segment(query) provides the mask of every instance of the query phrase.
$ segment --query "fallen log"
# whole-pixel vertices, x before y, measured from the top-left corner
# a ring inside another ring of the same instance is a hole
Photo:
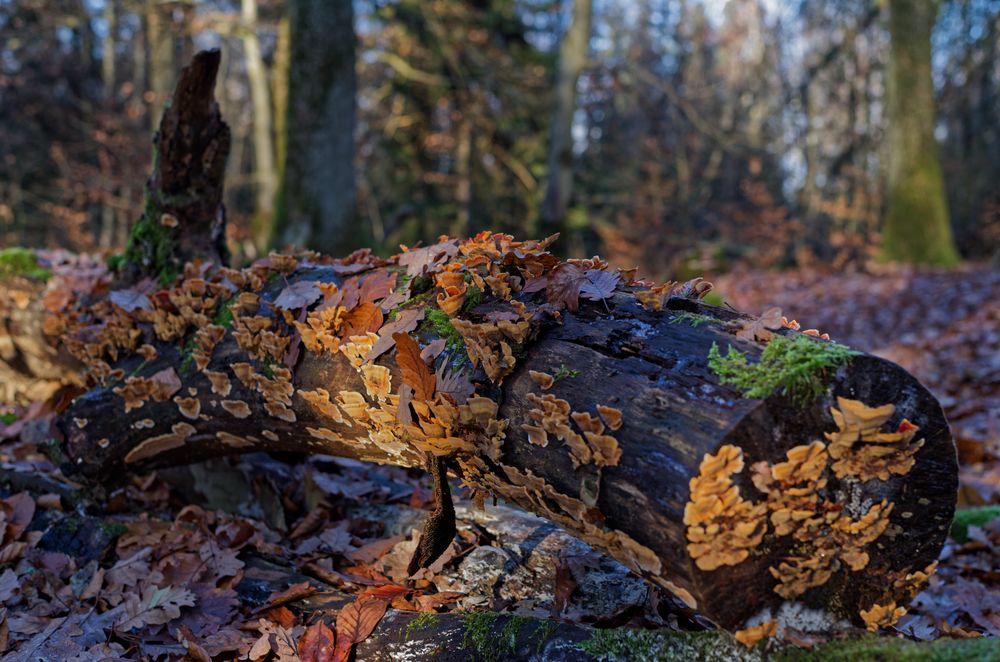
[[[79,398],[57,421],[68,463],[79,475],[103,482],[139,470],[252,450],[320,453],[421,468],[433,457],[469,485],[554,521],[676,595],[719,625],[733,629],[818,609],[826,620],[888,625],[926,578],[951,525],[957,478],[955,453],[942,411],[928,391],[897,365],[786,329],[769,331],[764,322],[696,301],[701,284],[651,287],[596,260],[561,262],[545,251],[547,242],[513,242],[508,236],[484,234],[467,241],[448,240],[383,261],[361,252],[339,262],[310,254],[272,257],[244,270],[188,268],[187,276],[152,296],[137,296],[130,311],[106,302],[76,311],[67,321],[67,343],[103,383]]]
[[[79,298],[45,320],[50,336],[75,356],[92,387],[59,416],[53,432],[67,470],[95,481],[115,482],[128,470],[138,471],[251,450],[321,453],[451,473],[478,491],[516,504],[565,527],[729,630],[749,626],[751,637],[770,633],[783,623],[890,625],[932,571],[953,515],[957,475],[954,446],[940,406],[923,386],[895,364],[787,329],[774,319],[759,320],[698,301],[709,288],[703,281],[655,286],[595,259],[561,261],[546,251],[549,241],[523,242],[487,232],[467,241],[447,240],[382,260],[363,250],[339,261],[314,254],[273,255],[241,270],[218,267],[222,161],[228,136],[210,98],[217,58],[200,54],[179,87],[173,110],[198,130],[161,151],[157,171],[177,173],[182,185],[148,209],[120,269],[123,274],[156,276],[162,287],[122,280],[107,298]],[[445,480],[436,481],[439,500],[414,563],[426,563],[454,526]]]

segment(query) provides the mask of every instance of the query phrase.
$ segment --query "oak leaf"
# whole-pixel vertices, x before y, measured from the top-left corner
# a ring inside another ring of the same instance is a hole
[[[392,335],[396,343],[396,362],[402,373],[403,382],[413,389],[415,399],[419,401],[432,399],[436,384],[435,376],[421,357],[420,348],[410,335],[405,333],[396,333]]]
[[[126,597],[124,612],[116,623],[116,627],[122,631],[128,631],[150,625],[160,625],[179,618],[181,606],[195,606],[195,596],[191,591],[178,587],[168,586],[160,589],[153,584],[145,588],[140,596],[135,594],[130,594]]]
[[[747,320],[741,323],[740,327],[736,332],[736,336],[748,340],[766,342],[771,340],[774,336],[773,330],[781,329],[783,325],[781,309],[777,307],[773,307],[768,309],[758,318]]]
[[[582,266],[572,263],[562,263],[549,273],[546,288],[547,298],[550,303],[562,303],[571,311],[576,311],[579,306],[579,300],[581,289],[587,280],[587,271]]]
[[[383,315],[381,309],[372,302],[362,302],[353,308],[346,316],[340,332],[341,337],[348,338],[355,335],[363,335],[369,332],[377,332],[383,321]]]
[[[331,662],[334,658],[335,633],[324,622],[319,621],[306,629],[298,641],[298,654],[303,662]]]
[[[372,598],[362,598],[345,606],[337,616],[336,625],[336,635],[337,639],[333,661],[338,662],[347,662],[353,645],[362,641],[370,635],[384,615],[389,605],[387,600]]]
[[[412,308],[399,311],[394,320],[384,325],[380,330],[380,337],[365,356],[364,361],[369,362],[374,360],[394,346],[395,342],[392,334],[399,333],[408,333],[414,330],[424,317],[425,310],[421,308]]]

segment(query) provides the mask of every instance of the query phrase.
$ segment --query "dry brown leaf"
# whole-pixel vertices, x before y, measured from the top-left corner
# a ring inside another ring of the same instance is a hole
[[[383,321],[383,315],[381,309],[372,302],[362,302],[353,308],[346,316],[339,335],[345,339],[355,335],[363,335],[369,332],[377,332]]]
[[[748,340],[766,342],[771,340],[774,336],[773,330],[782,329],[782,313],[780,308],[773,307],[768,309],[758,318],[743,321],[740,327],[736,332],[736,336]]]
[[[399,311],[394,320],[386,324],[379,329],[380,335],[379,339],[364,357],[366,363],[374,360],[394,346],[395,342],[393,335],[397,333],[408,333],[416,328],[419,322],[423,320],[425,311],[423,308],[412,308]]]
[[[274,305],[279,308],[288,310],[306,307],[318,300],[322,294],[320,290],[316,285],[315,281],[301,280],[285,287],[274,301]]]
[[[307,628],[299,640],[297,647],[302,662],[332,662],[334,656],[335,634],[322,620]]]
[[[354,644],[361,642],[370,635],[386,612],[389,604],[387,600],[372,598],[363,598],[349,604],[344,607],[337,616],[336,627],[336,646],[333,661],[338,662],[347,662]]]
[[[421,357],[420,348],[410,335],[403,333],[397,333],[392,335],[396,343],[396,362],[402,373],[403,382],[413,389],[415,399],[420,401],[433,399],[436,383],[435,376]]]

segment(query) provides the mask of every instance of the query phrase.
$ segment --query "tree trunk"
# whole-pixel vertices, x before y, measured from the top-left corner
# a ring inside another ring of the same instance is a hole
[[[951,265],[960,261],[952,234],[944,185],[935,136],[935,101],[931,70],[931,36],[939,3],[926,0],[890,0],[890,49],[887,94],[888,102],[888,199],[883,238],[883,256],[888,259],[917,263]]]
[[[542,235],[562,230],[572,189],[573,173],[572,128],[576,105],[576,91],[578,78],[586,66],[592,21],[592,0],[573,0],[572,20],[560,46],[558,70],[555,88],[555,104],[550,131],[548,162],[548,172],[545,195],[542,208]]]
[[[425,275],[406,281],[395,264],[353,262],[303,265],[279,274],[259,266],[242,294],[228,297],[234,318],[216,328],[222,340],[206,349],[206,335],[157,343],[148,323],[136,322],[156,350],[155,359],[126,356],[117,365],[129,379],[92,389],[60,416],[57,427],[69,468],[90,480],[115,481],[128,469],[139,471],[248,450],[319,453],[424,468],[428,452],[444,457],[451,472],[470,485],[554,521],[728,628],[793,613],[804,606],[820,609],[826,621],[861,620],[861,611],[908,601],[920,584],[919,575],[937,558],[954,512],[957,466],[948,426],[936,400],[901,367],[860,353],[838,368],[811,369],[818,396],[810,400],[776,391],[763,399],[742,397],[709,367],[713,344],[739,347],[754,362],[763,347],[731,334],[749,319],[684,298],[670,298],[661,310],[646,310],[635,298],[649,298],[642,287],[623,287],[604,300],[552,317],[554,307],[527,293],[513,296],[527,307],[493,297],[452,319],[431,303]],[[437,359],[437,377],[390,349],[364,364],[365,336],[356,336],[358,323],[391,339],[393,330],[409,331],[424,349],[440,336],[452,342]],[[348,318],[340,351],[331,354],[333,327],[320,328],[320,312],[282,292],[307,292],[311,281],[336,284]],[[445,376],[472,359],[479,365],[470,375],[479,395],[471,398]],[[497,255],[497,262],[553,262],[530,244]],[[394,328],[379,327],[377,308],[397,310]],[[505,337],[494,320],[529,319]],[[787,332],[792,340],[819,352],[823,342]],[[460,250],[473,255],[493,240],[463,243]],[[427,253],[455,254],[457,243],[447,241]],[[304,349],[285,320],[291,319],[308,338]],[[174,294],[197,298],[200,282]],[[168,305],[158,323],[171,325]],[[384,283],[403,283],[392,296]]]
[[[145,0],[145,25],[149,52],[148,63],[149,71],[148,78],[151,96],[149,113],[152,130],[156,130],[172,88],[177,68],[175,35],[173,29],[173,7],[170,3],[157,0]]]
[[[328,252],[337,252],[359,243],[355,219],[354,135],[356,123],[356,79],[355,62],[356,40],[353,28],[353,6],[349,0],[294,0],[289,4],[291,37],[288,80],[285,158],[274,241],[280,245],[293,244]]]
[[[170,106],[164,113],[154,140],[154,160],[152,174],[146,186],[146,205],[143,217],[136,224],[125,253],[126,265],[133,279],[142,274],[157,277],[163,282],[169,282],[187,261],[197,257],[223,265],[227,255],[225,243],[225,214],[222,200],[225,168],[231,141],[229,128],[222,119],[213,93],[220,59],[219,50],[199,52],[181,74]]]
[[[270,236],[274,210],[274,199],[277,189],[277,176],[273,136],[272,105],[266,70],[257,33],[257,0],[241,0],[242,29],[241,33],[253,110],[254,181],[256,189],[256,201],[253,218],[251,222],[254,241],[259,249],[265,247]]]

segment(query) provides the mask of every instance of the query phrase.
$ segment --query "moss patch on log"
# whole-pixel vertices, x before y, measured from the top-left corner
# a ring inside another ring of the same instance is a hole
[[[598,660],[616,661],[721,660],[736,662],[748,662],[763,659],[755,650],[746,648],[729,635],[717,632],[702,632],[688,633],[620,628],[595,630],[592,637],[577,644],[585,652]]]
[[[431,612],[422,612],[415,617],[407,626],[405,630],[405,639],[408,640],[413,632],[422,629],[430,628],[437,624],[441,619],[439,614]]]
[[[175,257],[175,242],[173,229],[161,222],[162,212],[154,201],[152,192],[146,191],[144,212],[132,229],[124,255],[124,265],[136,265],[142,272],[152,275],[163,285],[170,284],[180,273],[180,268]],[[154,171],[157,166],[158,155],[154,155]]]
[[[917,642],[898,638],[868,636],[855,639],[828,642],[809,650],[793,648],[787,649],[773,657],[779,662],[853,662],[861,660],[877,660],[881,662],[984,662],[1000,659],[1000,640],[993,638],[963,639],[941,639],[931,642]]]
[[[709,354],[709,368],[720,378],[720,383],[736,387],[747,398],[766,398],[778,389],[800,404],[806,404],[822,394],[828,388],[824,378],[829,371],[847,363],[857,352],[837,343],[813,339],[805,335],[796,335],[791,337],[777,336],[769,342],[756,363],[749,363],[746,354],[730,346],[727,355],[723,356],[714,342]]]
[[[52,273],[49,269],[40,266],[34,251],[21,247],[13,247],[0,250],[0,282],[10,277],[19,276],[44,281],[51,277]]]
[[[449,316],[445,312],[435,308],[428,308],[425,313],[424,323],[438,337],[445,339],[448,348],[453,349],[464,348],[465,344],[463,337],[453,325]]]
[[[526,626],[533,629],[526,636],[529,641],[537,642],[536,650],[540,650],[544,644],[552,635],[557,625],[551,622],[517,615],[506,615],[493,612],[476,612],[463,615],[461,620],[464,629],[463,650],[473,649],[485,662],[495,662],[516,652]],[[500,627],[500,623],[504,619],[508,620]]]

